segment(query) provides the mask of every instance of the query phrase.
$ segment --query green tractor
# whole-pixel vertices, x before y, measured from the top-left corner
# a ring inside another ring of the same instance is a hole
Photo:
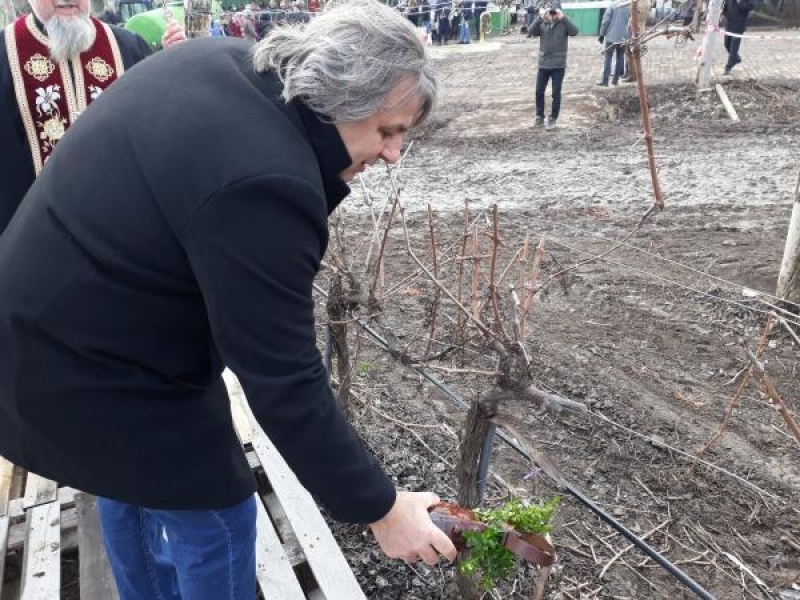
[[[161,49],[161,38],[166,29],[165,11],[169,13],[172,19],[183,25],[185,21],[185,9],[182,0],[167,0],[166,7],[162,6],[133,15],[125,22],[125,28],[139,35],[155,50]],[[214,19],[218,19],[222,12],[221,4],[215,0],[211,4],[211,12]]]

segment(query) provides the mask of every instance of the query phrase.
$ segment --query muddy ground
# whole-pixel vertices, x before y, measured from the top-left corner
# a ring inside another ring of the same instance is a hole
[[[690,84],[653,87],[649,90],[665,209],[652,215],[627,242],[603,259],[580,266],[536,296],[526,329],[534,383],[589,405],[590,415],[576,416],[547,412],[527,400],[510,400],[504,408],[526,423],[525,436],[558,464],[563,474],[601,507],[635,532],[717,598],[800,598],[800,448],[758,385],[749,383],[720,442],[704,455],[711,464],[688,471],[694,457],[719,427],[734,390],[748,364],[740,339],[754,349],[770,310],[798,173],[799,86],[787,82],[741,82],[725,86],[743,121],[732,124],[715,95],[696,99]],[[494,203],[498,204],[503,243],[498,264],[506,266],[527,235],[546,239],[542,279],[580,260],[605,251],[632,231],[653,200],[635,88],[568,93],[560,126],[554,132],[533,129],[532,102],[509,104],[503,96],[447,97],[423,132],[417,135],[399,173],[411,247],[422,262],[431,265],[427,203],[432,204],[441,279],[455,291],[465,200],[477,225],[486,230]],[[353,419],[368,444],[402,488],[434,490],[445,499],[454,500],[457,486],[453,468],[464,415],[444,395],[362,337],[355,341]],[[496,444],[492,468],[505,484],[491,480],[487,504],[503,501],[512,492],[536,501],[560,493],[564,499],[552,533],[558,556],[546,598],[692,598],[696,596],[626,541],[543,475],[528,476],[534,468],[506,446]],[[452,567],[431,568],[384,559],[360,528],[334,525],[335,532],[368,597],[380,599],[455,599]],[[409,356],[424,356],[435,287],[421,275],[406,248],[400,220],[391,228],[386,252],[384,321]],[[373,214],[381,214],[389,188],[383,171],[375,168],[364,175],[365,185],[341,211],[341,238],[354,271],[364,263]],[[496,355],[474,336],[463,348],[432,364],[431,371],[468,402],[492,387],[492,376],[451,371],[455,369],[495,371]],[[796,339],[779,323],[773,330],[764,355],[769,376],[795,414],[799,413],[796,372],[800,351]],[[439,61],[440,72],[450,89],[467,87],[487,58],[453,55]],[[536,569],[520,566],[516,576],[486,598],[530,598]],[[452,301],[442,301],[432,354],[450,346],[447,321],[456,319]],[[493,73],[516,61],[513,53],[490,58]],[[503,313],[508,310],[508,290],[502,285]],[[489,273],[489,258],[481,260],[483,277]],[[489,241],[484,235],[480,253],[488,253]],[[519,277],[514,266],[507,281]]]

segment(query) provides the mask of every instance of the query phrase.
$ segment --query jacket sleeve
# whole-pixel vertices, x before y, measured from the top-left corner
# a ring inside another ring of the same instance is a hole
[[[561,20],[564,24],[566,28],[567,35],[571,37],[577,36],[579,32],[578,28],[570,21],[568,17],[563,16]]]
[[[142,37],[137,34],[136,36],[137,40],[137,47],[141,60],[149,56],[153,53],[153,49],[151,47]]]
[[[537,14],[530,28],[529,33],[532,36],[541,36],[541,29],[542,21]]]
[[[605,37],[608,31],[611,21],[614,9],[613,3],[608,6],[605,12],[601,23],[598,35]]]
[[[194,213],[182,234],[187,255],[203,296],[216,345],[226,365],[238,376],[257,420],[303,484],[341,521],[368,523],[378,520],[388,512],[396,499],[394,486],[366,449],[337,406],[316,343],[312,284],[327,242],[327,212],[325,200],[310,184],[296,177],[271,175],[248,178],[216,193]]]
[[[130,67],[149,56],[153,53],[153,49],[141,36],[134,32],[125,29],[117,25],[115,25],[110,28],[120,44],[124,59],[126,55],[129,55]]]

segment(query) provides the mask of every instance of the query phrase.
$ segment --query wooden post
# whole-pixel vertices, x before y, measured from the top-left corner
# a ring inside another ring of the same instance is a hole
[[[210,26],[212,17],[211,8],[211,0],[188,0],[185,6],[185,10],[184,27],[187,38],[210,37]]]
[[[718,29],[722,10],[723,0],[710,0],[707,18],[708,27],[703,40],[702,51],[698,72],[697,85],[698,90],[704,90],[709,88],[711,75],[711,68],[713,64],[713,55],[719,33]]]
[[[639,0],[631,0],[631,19],[632,41],[631,52],[632,56],[631,67],[636,79],[642,117],[644,138],[648,154],[648,162],[654,194],[654,203],[660,210],[664,208],[663,195],[660,186],[657,167],[654,153],[651,121],[647,96],[641,64],[641,47],[639,41],[642,32],[640,28],[641,24],[639,18]]]
[[[800,175],[799,173],[795,191],[795,199],[784,251],[783,258],[777,284],[776,295],[780,298],[794,302],[800,302]]]

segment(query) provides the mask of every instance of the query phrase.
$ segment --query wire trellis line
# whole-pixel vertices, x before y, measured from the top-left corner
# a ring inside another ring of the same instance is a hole
[[[621,246],[639,252],[656,259],[670,264],[676,267],[690,271],[696,274],[712,280],[718,283],[723,284],[735,289],[750,291],[754,294],[760,297],[767,298],[784,303],[788,305],[800,308],[800,303],[787,300],[770,293],[708,273],[691,266],[650,251],[625,241],[619,242],[612,238],[596,232],[589,232],[568,224],[562,224],[568,229],[581,233],[582,235],[594,237],[605,241],[618,243]]]
[[[639,268],[631,266],[607,257],[602,257],[599,259],[622,268],[641,274],[645,276],[677,287],[720,302],[732,305],[752,313],[767,315],[772,315],[772,311],[765,310],[756,308],[740,302],[694,288],[690,286]],[[584,255],[595,256],[595,253],[580,249],[570,245],[554,237],[547,235],[546,238],[550,241],[571,251]],[[784,319],[789,323],[800,328],[800,321],[789,319]]]

